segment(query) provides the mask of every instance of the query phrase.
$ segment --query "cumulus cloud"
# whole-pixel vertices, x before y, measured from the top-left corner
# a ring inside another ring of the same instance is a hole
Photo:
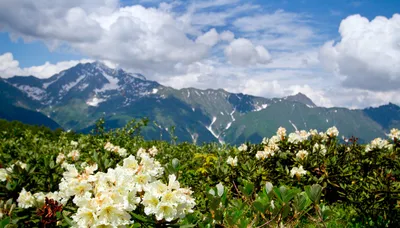
[[[175,63],[180,62],[188,64],[202,59],[206,57],[210,48],[215,45],[219,38],[216,30],[211,30],[207,33],[198,35],[198,43],[187,37],[187,29],[181,21],[176,19],[172,13],[158,8],[146,8],[139,5],[120,7],[117,0],[50,1],[6,0],[0,2],[0,28],[11,33],[12,37],[22,37],[25,41],[36,40],[41,40],[53,49],[61,45],[66,44],[85,55],[98,59],[107,60],[118,63],[122,66],[140,69],[144,71],[156,68],[161,71],[170,71]]]
[[[215,45],[219,40],[219,35],[215,29],[214,28],[212,29],[206,33],[200,36],[196,39],[196,43],[204,44],[211,47]]]
[[[240,38],[232,41],[225,49],[225,55],[232,64],[242,66],[257,64],[257,63],[262,64],[268,64],[271,60],[271,56],[269,52],[262,46],[255,46],[249,39]]]
[[[234,33],[233,33],[230,31],[223,31],[220,35],[220,39],[225,41],[229,41],[229,42],[233,40],[235,37]]]
[[[338,42],[322,40],[318,31],[308,15],[280,10],[269,12],[260,10],[260,6],[241,0],[213,0],[189,2],[181,1],[141,0],[136,2],[141,3],[145,1],[148,8],[138,5],[129,6],[117,0],[52,0],[1,0],[0,5],[0,31],[8,32],[13,39],[21,38],[27,42],[35,40],[43,41],[50,49],[66,47],[92,59],[107,61],[130,71],[145,74],[148,78],[173,87],[223,88],[232,92],[239,92],[268,97],[279,97],[301,92],[312,98],[317,105],[359,107],[390,102],[400,102],[395,95],[396,85],[400,84],[400,46],[399,15],[395,15],[391,18],[378,17],[371,21],[356,15],[343,20],[339,30],[341,38]],[[22,68],[9,52],[0,56],[0,77],[9,77],[15,75],[35,75],[43,78],[48,77],[78,63],[90,60],[60,62],[56,64],[46,63],[41,66]],[[321,62],[327,71],[321,72]]]
[[[18,75],[19,76],[27,76],[31,75],[35,76],[39,78],[47,78],[64,70],[72,67],[80,63],[94,62],[92,60],[87,59],[79,60],[64,61],[53,64],[47,62],[44,64],[39,66],[35,66],[24,68],[19,68],[19,62],[15,59],[11,53],[6,53],[0,56],[0,77],[7,78]]]
[[[377,17],[371,21],[366,18],[359,15],[352,15],[343,20],[340,25],[339,32],[341,36],[341,40],[336,43],[332,41],[325,43],[320,51],[320,60],[327,69],[333,72],[342,79],[342,85],[349,88],[355,88],[374,91],[383,91],[398,90],[400,83],[400,15],[396,14],[391,18],[381,17]]]

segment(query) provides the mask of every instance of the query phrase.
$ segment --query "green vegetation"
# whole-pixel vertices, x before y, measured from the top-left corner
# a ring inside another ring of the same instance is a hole
[[[26,125],[15,122],[0,121],[0,227],[98,227],[102,226],[153,227],[374,227],[394,227],[400,223],[400,131],[393,129],[387,140],[378,138],[366,145],[359,144],[356,138],[346,139],[343,143],[339,142],[337,128],[329,128],[326,132],[304,131],[287,134],[285,129],[279,128],[273,137],[264,139],[258,144],[243,144],[239,148],[215,143],[196,145],[189,143],[176,143],[173,128],[170,132],[171,141],[146,141],[141,131],[148,120],[131,121],[123,128],[105,131],[104,121],[100,120],[91,134],[79,134]]]

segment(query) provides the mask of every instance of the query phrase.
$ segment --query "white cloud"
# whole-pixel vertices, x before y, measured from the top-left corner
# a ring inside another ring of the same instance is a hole
[[[259,63],[260,64],[266,64],[271,61],[271,57],[268,51],[262,46],[254,46],[251,41],[243,38],[239,38],[232,41],[225,49],[225,55],[232,64],[241,66],[252,65]]]
[[[219,40],[219,35],[215,29],[214,28],[212,29],[206,33],[200,36],[196,39],[196,43],[204,44],[211,47],[215,45]]]
[[[146,8],[140,5],[124,6],[117,0],[56,0],[52,1],[40,0],[1,0],[0,5],[0,30],[8,32],[15,39],[20,37],[27,41],[40,40],[51,49],[65,46],[91,59],[102,60],[134,72],[142,73],[151,79],[173,87],[223,88],[232,92],[239,92],[268,97],[279,97],[301,92],[311,97],[317,105],[328,106],[334,105],[356,107],[380,104],[390,101],[400,103],[399,98],[395,96],[396,85],[400,84],[399,31],[399,15],[395,15],[390,19],[378,17],[371,22],[360,16],[352,16],[343,21],[340,27],[341,40],[337,43],[332,41],[319,48],[327,40],[320,35],[314,19],[308,15],[280,10],[270,13],[263,11],[260,6],[249,3],[243,0],[212,0],[191,2],[168,0],[140,0],[134,2],[144,2],[155,7]],[[20,68],[18,61],[13,59],[12,53],[0,55],[0,73],[3,78],[15,75],[33,75],[45,78],[83,61],[67,61],[54,64],[46,63],[41,66]],[[329,71],[321,72],[321,62]]]
[[[234,33],[233,33],[230,31],[223,31],[220,35],[220,39],[225,41],[229,41],[229,42],[233,40],[235,37]]]
[[[248,38],[272,49],[283,50],[288,50],[309,48],[312,40],[318,38],[318,37],[313,28],[308,25],[310,18],[306,15],[296,13],[286,12],[283,10],[278,10],[272,13],[255,14],[251,16],[247,16],[236,19],[233,23],[235,27],[246,34],[246,38]]]
[[[399,90],[400,81],[400,15],[396,14],[391,18],[377,17],[371,21],[359,15],[350,16],[342,21],[340,25],[339,32],[342,39],[338,42],[331,41],[324,44],[320,51],[320,60],[327,69],[337,74],[343,81],[342,85],[346,87],[377,91]]]
[[[59,63],[53,64],[47,62],[44,64],[39,66],[35,66],[24,68],[19,68],[19,61],[15,60],[11,53],[6,53],[0,56],[0,77],[7,78],[18,75],[19,76],[27,76],[31,75],[35,76],[39,78],[47,78],[61,71],[72,67],[78,64],[78,63],[82,63],[93,62],[93,60],[84,59],[75,61],[76,60],[57,62]]]
[[[207,56],[208,52],[215,40],[216,30],[211,30],[207,35],[199,34],[200,40],[208,39],[206,44],[199,42],[195,42],[186,35],[186,28],[175,18],[173,14],[164,10],[155,8],[145,8],[139,5],[117,8],[118,0],[104,0],[100,1],[88,0],[80,1],[76,0],[66,3],[55,4],[55,0],[48,4],[48,1],[8,0],[0,2],[0,27],[9,32],[15,37],[19,36],[28,41],[37,39],[41,40],[53,49],[62,44],[66,44],[85,55],[98,59],[107,60],[121,64],[121,66],[140,69],[144,71],[155,69],[162,71],[169,71],[176,62],[190,63],[201,60]]]

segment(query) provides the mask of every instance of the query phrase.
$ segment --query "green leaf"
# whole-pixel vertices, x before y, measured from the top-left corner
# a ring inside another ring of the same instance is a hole
[[[306,193],[313,203],[318,203],[321,197],[322,191],[322,186],[319,185],[319,184],[315,184],[311,186],[306,186],[305,189]]]
[[[294,197],[299,191],[300,190],[293,188],[295,189],[288,189],[287,187],[283,186],[282,186],[278,188],[274,188],[274,192],[280,201],[286,204],[289,203],[290,200],[294,198]]]
[[[68,225],[73,226],[74,224],[72,220],[67,216],[65,211],[64,210],[62,214],[64,219],[68,224]]]
[[[10,217],[8,217],[4,218],[4,219],[0,221],[0,227],[4,227],[10,223]]]
[[[293,201],[293,205],[295,209],[297,212],[301,212],[307,208],[312,202],[311,201],[306,194],[307,193],[302,192],[302,193],[296,195]]]
[[[264,213],[266,210],[267,206],[263,204],[264,203],[260,200],[258,200],[254,202],[253,205],[256,210],[262,213]]]

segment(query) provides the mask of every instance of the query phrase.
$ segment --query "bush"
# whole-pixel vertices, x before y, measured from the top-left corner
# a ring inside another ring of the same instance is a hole
[[[286,134],[286,129],[280,128],[275,136],[265,139],[259,144],[243,144],[239,148],[211,143],[198,146],[189,143],[173,144],[163,141],[145,141],[139,132],[148,120],[130,122],[125,128],[108,131],[104,130],[103,123],[99,122],[93,134],[86,135],[56,131],[13,123],[11,128],[7,122],[0,122],[3,127],[0,136],[0,226],[16,224],[27,227],[44,226],[68,226],[83,224],[129,225],[133,227],[193,226],[200,227],[349,227],[391,227],[400,223],[399,203],[400,193],[399,131],[392,130],[388,140],[377,139],[366,145],[358,145],[356,137],[339,142],[337,129],[333,127],[324,132],[312,130]],[[103,211],[89,206],[103,201],[108,193],[111,200]]]

